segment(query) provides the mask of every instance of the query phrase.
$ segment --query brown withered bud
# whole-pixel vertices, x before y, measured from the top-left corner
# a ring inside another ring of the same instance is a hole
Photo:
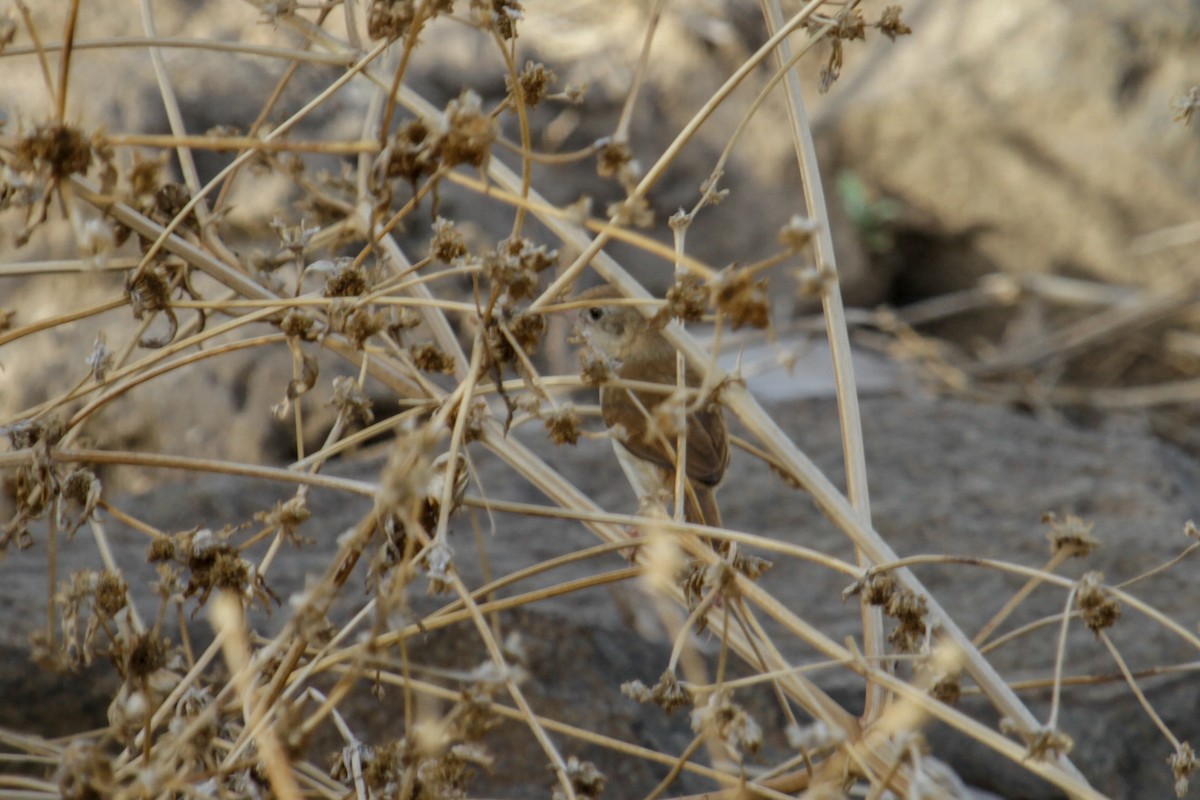
[[[455,360],[453,356],[444,352],[432,343],[425,343],[411,347],[410,352],[417,367],[423,371],[449,374],[454,372],[455,366]]]
[[[22,171],[47,169],[53,178],[58,179],[74,174],[85,174],[92,163],[92,143],[78,128],[58,123],[50,123],[35,127],[33,131],[17,141],[14,150],[17,168]]]
[[[563,404],[558,410],[547,415],[545,419],[545,426],[552,442],[556,444],[568,444],[573,445],[577,443],[580,433],[581,420],[573,405]]]
[[[747,326],[762,329],[769,325],[770,306],[766,279],[755,280],[753,273],[734,264],[720,271],[712,281],[711,288],[713,302],[719,313],[727,315],[734,330]]]
[[[668,289],[665,297],[666,303],[651,319],[651,324],[660,327],[664,325],[672,318],[684,322],[697,322],[701,320],[709,302],[709,291],[702,280],[690,273],[682,276]]]
[[[517,83],[520,87],[522,99],[527,106],[536,106],[545,96],[549,87],[558,80],[554,71],[547,69],[543,64],[528,61],[522,71],[517,77]],[[513,94],[514,87],[512,77],[506,76],[506,85],[509,93]]]

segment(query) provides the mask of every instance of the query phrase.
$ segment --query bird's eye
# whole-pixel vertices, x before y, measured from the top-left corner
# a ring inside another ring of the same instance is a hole
[[[599,321],[603,317],[604,313],[603,309],[599,307],[590,307],[586,312],[589,318],[593,321]]]

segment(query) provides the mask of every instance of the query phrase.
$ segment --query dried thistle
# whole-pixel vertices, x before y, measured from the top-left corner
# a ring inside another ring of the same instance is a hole
[[[76,740],[68,744],[61,757],[54,777],[60,796],[64,800],[92,800],[96,798],[117,796],[117,784],[112,767],[112,755],[108,753],[96,742],[89,740]]]
[[[384,329],[388,319],[379,311],[355,304],[351,301],[339,299],[331,303],[328,312],[329,328],[331,332],[339,333],[347,337],[358,350],[362,350],[367,340]]]

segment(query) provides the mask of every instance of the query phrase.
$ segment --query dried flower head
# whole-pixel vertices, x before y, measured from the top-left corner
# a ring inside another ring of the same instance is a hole
[[[712,301],[719,313],[727,316],[735,330],[747,325],[762,329],[768,327],[770,320],[770,307],[766,279],[755,280],[753,272],[734,264],[720,271],[711,282]]]
[[[732,700],[732,692],[724,689],[711,693],[706,704],[693,710],[691,716],[692,728],[696,733],[714,737],[721,741],[738,761],[742,761],[742,751],[753,754],[758,750],[762,742],[762,729],[743,707]]]
[[[1103,574],[1092,571],[1084,574],[1079,580],[1075,599],[1077,607],[1081,610],[1084,621],[1088,628],[1098,635],[1101,631],[1114,625],[1121,615],[1121,604],[1103,582]]]
[[[546,416],[545,426],[552,442],[556,444],[568,444],[573,445],[577,443],[580,433],[581,420],[573,405],[564,402],[557,410]]]
[[[699,322],[708,307],[710,297],[708,289],[701,279],[690,273],[685,273],[667,290],[665,298],[666,304],[651,319],[651,324],[657,326],[665,325],[668,320],[674,319],[684,322]]]
[[[92,141],[77,128],[59,123],[48,123],[34,127],[33,131],[17,140],[14,150],[16,168],[23,171],[41,172],[45,170],[55,181],[70,175],[86,173],[92,162]]]
[[[453,373],[455,369],[455,357],[446,353],[430,342],[411,347],[410,352],[416,366],[420,369],[428,372]]]
[[[924,642],[927,631],[925,620],[928,610],[925,597],[902,587],[891,594],[883,612],[898,621],[898,626],[888,637],[890,643],[899,651],[903,653],[917,652]]]
[[[606,782],[606,778],[591,761],[582,761],[572,755],[566,760],[566,777],[570,783],[575,796],[581,800],[593,800],[601,796]],[[566,800],[566,795],[563,791],[561,785],[556,785],[552,792],[552,800]]]
[[[558,251],[549,249],[543,245],[536,245],[528,238],[510,237],[500,241],[494,251],[488,253],[483,257],[482,272],[490,280],[505,291],[509,299],[515,301],[531,297],[536,291],[540,274],[556,265],[558,261]]]
[[[449,102],[438,123],[438,153],[442,162],[449,167],[464,164],[478,168],[484,167],[490,157],[491,147],[499,131],[497,120],[482,109],[482,101],[479,95],[468,89],[457,98]]]
[[[1174,789],[1177,797],[1181,798],[1187,795],[1190,775],[1197,769],[1197,761],[1195,753],[1189,743],[1185,741],[1178,744],[1175,753],[1169,756],[1167,760],[1172,769],[1175,782]]]
[[[548,69],[542,64],[528,61],[518,77],[515,86],[511,76],[506,76],[506,86],[510,94],[514,94],[514,87],[519,86],[523,102],[528,106],[535,106],[543,100],[550,86],[557,81],[557,76],[553,71]]]
[[[665,713],[670,714],[675,710],[692,704],[693,698],[690,692],[681,685],[672,671],[665,671],[653,687],[646,687],[641,681],[635,680],[621,684],[621,693],[639,703],[653,703],[661,708]]]
[[[878,22],[874,25],[890,39],[894,41],[898,36],[911,34],[913,29],[901,20],[902,6],[892,5],[884,8]]]
[[[451,263],[467,254],[467,249],[463,235],[455,227],[454,222],[438,216],[432,226],[434,236],[430,246],[430,256],[444,263]]]
[[[357,379],[347,376],[335,376],[332,383],[333,395],[330,403],[344,419],[355,421],[365,424],[370,424],[374,418],[371,401],[364,391]]]
[[[1051,526],[1046,535],[1051,545],[1053,555],[1065,550],[1073,557],[1083,558],[1089,555],[1093,549],[1099,546],[1099,542],[1090,534],[1094,527],[1094,522],[1086,522],[1076,515],[1068,514],[1061,520],[1053,512],[1042,515],[1042,522]]]

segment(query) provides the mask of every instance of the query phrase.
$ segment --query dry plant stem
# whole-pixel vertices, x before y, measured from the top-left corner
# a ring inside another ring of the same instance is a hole
[[[56,259],[0,264],[0,278],[19,277],[53,274],[75,274],[97,272],[120,272],[137,266],[137,260],[130,258],[108,258],[101,264],[88,264],[78,259]]]
[[[1058,731],[1057,722],[1061,696],[1061,684],[1067,644],[1067,634],[1070,620],[1072,615],[1069,613],[1074,603],[1077,589],[1074,585],[1068,593],[1065,605],[1066,609],[1062,616],[1059,636],[1056,648],[1053,676],[1054,680],[1051,692],[1051,707],[1047,723],[1047,727],[1052,731]]]
[[[876,571],[898,571],[914,564],[927,563],[960,564],[989,568],[1029,577],[1038,577],[1044,582],[1068,589],[1075,589],[1077,584],[1068,578],[1033,568],[997,560],[955,556],[917,556],[893,561],[875,568]],[[1135,609],[1166,629],[1174,633],[1192,647],[1200,651],[1200,638],[1194,633],[1154,607],[1127,593],[1117,586],[1105,585],[1106,589],[1123,604]],[[1061,620],[1059,615],[1050,618],[1054,621]],[[1077,616],[1076,612],[1068,612],[1073,616]]]
[[[60,60],[59,87],[56,98],[55,120],[61,125],[66,119],[66,108],[69,85],[68,80],[69,76],[75,31],[78,18],[79,0],[71,0],[63,38],[63,48]]]
[[[1185,559],[1198,549],[1200,549],[1200,542],[1193,542],[1178,555],[1158,566],[1116,585],[1120,589],[1124,589],[1162,573],[1168,570]]]
[[[1115,661],[1125,681],[1147,715],[1168,741],[1174,749],[1179,750],[1180,742],[1167,726],[1145,696],[1127,665],[1124,659],[1106,631],[1100,630],[1096,634],[1103,642]]]
[[[1195,673],[1200,672],[1200,660],[1139,670],[1129,672],[1134,678],[1142,679],[1170,675]],[[1063,686],[1084,686],[1108,684],[1126,680],[1125,674],[1119,672],[1105,674],[1064,676],[1061,682]],[[1052,679],[1032,679],[1021,681],[1014,681],[1010,684],[1016,691],[1028,691],[1049,688],[1052,684]],[[963,695],[979,693],[976,687],[964,687],[962,691]]]
[[[1119,333],[1127,333],[1160,321],[1195,301],[1197,279],[1193,278],[1178,285],[1153,289],[1141,293],[1113,307],[1058,330],[1034,343],[1024,342],[977,364],[968,366],[967,370],[975,377],[988,377],[1004,373],[1013,369],[1035,364],[1053,356],[1068,354],[1088,345]],[[1193,260],[1180,271],[1185,274],[1195,274],[1199,262]]]
[[[243,609],[240,602],[230,593],[222,592],[214,601],[212,612],[213,627],[220,633],[226,660],[232,673],[231,684],[235,684],[243,702],[243,707],[248,709],[253,706],[254,680],[249,668],[251,664],[250,650]],[[274,729],[268,726],[262,729],[256,739],[262,763],[274,793],[285,800],[300,800],[302,795]],[[257,720],[249,717],[245,720],[247,727],[254,727]]]
[[[184,137],[187,133],[174,89],[167,74],[160,50],[155,46],[147,49],[153,67],[160,94],[171,130],[175,136]],[[192,152],[188,147],[176,145],[175,152],[187,187],[193,198],[199,196],[201,185]],[[140,7],[143,25],[147,38],[157,38],[151,0],[141,0]],[[209,216],[208,205],[198,201],[195,205],[195,213],[202,229],[208,226]]]
[[[650,793],[646,795],[645,800],[655,800],[663,794],[666,790],[684,770],[685,766],[704,743],[703,735],[696,735],[674,761],[667,774]]]
[[[972,644],[978,647],[982,645],[988,638],[1011,614],[1044,580],[1039,576],[1035,576],[1030,578],[1022,588],[983,626],[972,640]],[[1072,555],[1068,549],[1063,548],[1054,553],[1042,568],[1043,572],[1052,573]]]
[[[132,376],[129,380],[118,385],[111,381],[105,382],[105,386],[114,383],[111,388],[74,414],[67,424],[68,431],[74,432],[93,414],[102,407],[125,394],[139,385],[145,383],[170,372],[210,358],[245,349],[249,349],[286,342],[286,336],[282,332],[229,343],[212,349],[197,352],[150,370],[141,371],[133,368],[126,368],[121,371]],[[86,391],[75,391],[55,404],[68,402],[83,395]],[[92,390],[98,387],[88,387]]]
[[[178,148],[190,151],[243,151],[273,153],[316,153],[328,155],[340,155],[377,154],[379,150],[378,142],[371,140],[331,141],[311,141],[291,139],[281,140],[267,140],[252,136],[222,136],[199,134],[106,134],[108,144],[118,147]]]
[[[0,335],[0,347],[25,337],[42,331],[54,329],[84,319],[114,310],[128,304],[128,300],[123,297],[103,302],[93,306],[46,319],[38,322],[28,324]]]
[[[685,269],[690,273],[704,279],[710,278],[717,273],[711,266],[695,258],[663,244],[642,233],[602,220],[588,218],[582,221],[583,227],[593,232],[634,246],[645,253],[656,256],[669,263]],[[486,195],[491,199],[531,211],[544,221],[548,217],[557,218],[570,223],[579,223],[579,215],[571,210],[546,203],[535,191],[530,199],[491,185],[470,175],[459,172],[448,172],[445,177],[451,182]],[[548,302],[537,306],[543,311],[549,311]]]
[[[586,729],[573,726],[550,718],[538,717],[538,721],[548,730],[588,744],[599,746],[615,752],[670,767],[676,763],[677,758],[659,751],[602,735]],[[435,698],[452,702],[458,701],[462,696],[459,692],[417,679],[409,679],[408,683],[415,690]],[[730,785],[736,780],[724,772],[690,761],[683,766],[685,771],[710,779],[720,784]],[[522,718],[518,710],[497,702],[491,702],[489,710],[509,719],[518,720]],[[380,677],[383,682],[397,684],[404,683],[402,679],[391,673],[383,672]]]
[[[511,41],[511,49],[505,46],[505,41],[498,30],[492,29],[492,39],[498,49],[504,62],[512,88],[511,96],[517,114],[521,143],[519,153],[521,157],[521,197],[527,198],[531,187],[533,162],[531,157],[532,143],[528,114],[528,109],[515,62],[516,38]],[[526,208],[518,205],[511,233],[513,240],[521,236],[526,215]]]
[[[769,57],[774,48],[792,32],[804,24],[807,20],[825,0],[812,0],[795,15],[754,54],[746,60],[691,119],[629,195],[630,200],[641,198],[662,175],[699,128],[736,87],[764,60]],[[585,266],[594,263],[608,239],[608,235],[602,232],[592,241],[586,244],[581,253],[531,305],[532,310],[539,308],[555,298],[574,281]],[[634,292],[632,281],[630,285],[614,284],[627,296],[646,296],[645,290]],[[501,165],[491,165],[489,171],[494,179],[503,171]],[[512,185],[507,181],[500,181],[506,185]]]
[[[147,37],[129,36],[72,41],[71,48],[76,51],[93,50],[111,50],[127,48],[198,49],[216,52],[227,52],[245,55],[253,55],[283,60],[292,60],[330,66],[345,67],[350,65],[345,56],[332,53],[316,53],[292,48],[249,43],[180,37]],[[0,54],[0,58],[24,56],[35,54],[57,52],[65,47],[62,43],[53,42],[35,46],[18,46],[8,47]],[[44,70],[49,75],[48,64]]]
[[[628,142],[628,132],[637,98],[643,86],[649,62],[649,56],[653,40],[658,28],[667,0],[655,0],[647,22],[641,51],[629,90],[626,95],[618,122],[612,138],[614,142],[623,143]]]
[[[853,364],[839,281],[832,280],[821,295],[833,365],[849,500],[865,525],[871,525],[871,515],[862,428]],[[837,277],[836,262],[825,199],[810,125],[805,108],[797,70],[786,70],[785,85],[793,142],[798,160],[807,209],[818,225],[814,241],[818,271]],[[869,658],[886,652],[881,609],[868,603],[865,596],[859,599],[863,623],[863,645]],[[880,714],[886,699],[877,687],[869,684],[863,716],[868,723]],[[779,0],[761,0],[768,33],[780,28],[784,20]],[[782,68],[792,60],[790,43],[785,39],[780,41],[776,56]],[[868,566],[873,562],[856,542],[856,554],[861,566]]]
[[[37,53],[45,84],[56,109],[61,107],[57,97],[58,92],[54,82],[45,49],[40,41],[40,37],[34,24],[28,7],[24,0],[15,0],[15,4],[21,15],[33,44],[33,50]]]
[[[123,203],[116,203],[95,191],[90,182],[76,176],[68,179],[77,195],[142,235],[157,240],[165,235],[164,247],[245,298],[273,301],[285,306],[289,301],[272,293],[236,268],[232,267],[179,236],[165,234],[164,228]],[[409,379],[405,373],[385,362],[377,362],[373,375],[403,396],[407,394],[410,387]],[[438,337],[439,345],[450,352],[461,352],[456,339],[443,318],[437,314],[427,314],[427,320]],[[359,358],[352,345],[339,335],[325,338],[325,346],[356,364]],[[390,246],[390,238],[384,241],[385,248]],[[425,289],[422,296],[429,298],[429,292]]]
[[[252,150],[238,156],[227,166],[215,175],[206,185],[196,192],[163,230],[147,249],[138,270],[144,269],[164,246],[179,225],[194,210],[199,207],[207,193],[255,154]],[[270,132],[264,139],[272,140],[280,137],[359,73],[386,48],[386,43],[381,43],[359,60],[294,114]],[[71,185],[83,180],[74,178]],[[257,292],[249,296],[258,296]]]
[[[286,469],[252,465],[235,462],[139,452],[80,449],[61,450],[52,448],[50,452],[53,460],[65,463],[134,465],[159,469],[173,469],[233,475],[249,478],[260,478],[288,484],[307,485],[369,497],[374,495],[377,487],[373,484],[330,476],[298,472]],[[0,468],[27,462],[33,453],[29,450],[20,450],[0,454]]]

